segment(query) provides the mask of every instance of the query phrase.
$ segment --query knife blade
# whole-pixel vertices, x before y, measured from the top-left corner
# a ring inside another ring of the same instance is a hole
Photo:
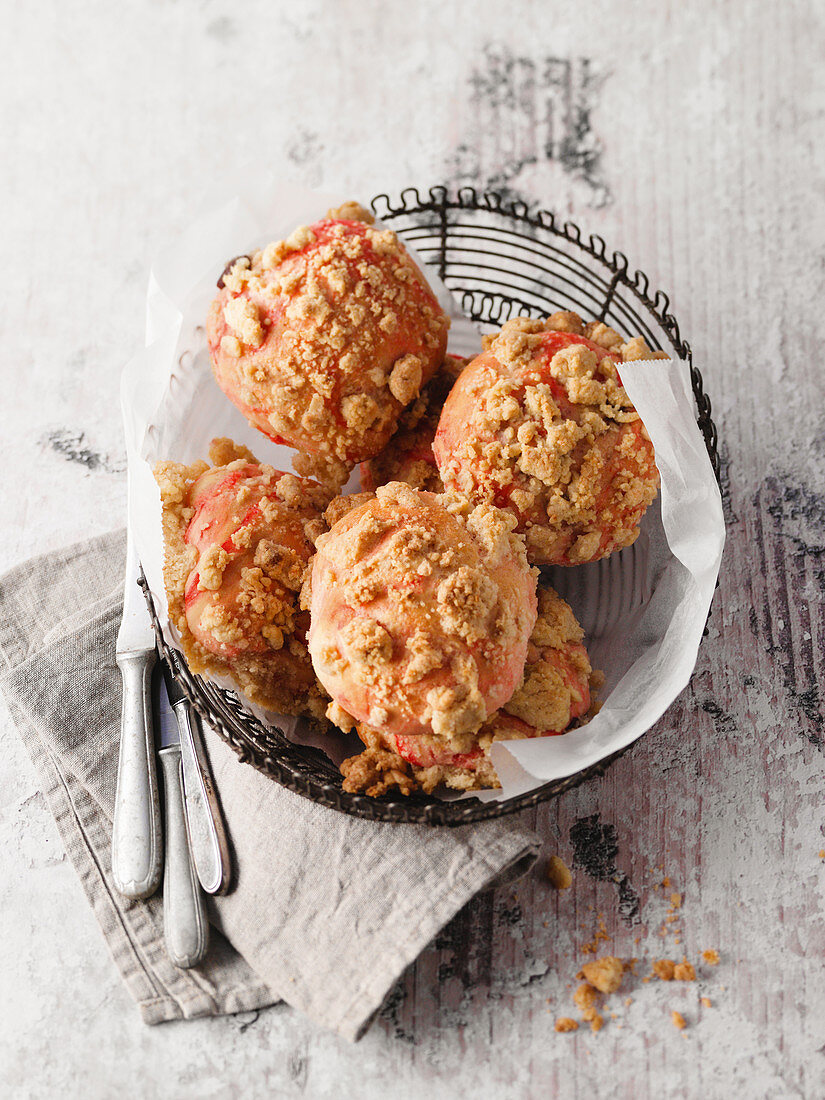
[[[159,755],[164,778],[166,843],[163,882],[164,934],[167,952],[175,966],[188,969],[198,964],[207,952],[209,935],[203,900],[191,853],[183,795],[180,734],[177,718],[171,706],[162,680],[158,697]]]
[[[162,866],[162,834],[153,735],[151,697],[152,670],[156,660],[155,639],[144,596],[138,584],[139,563],[130,532],[127,536],[127,562],[124,585],[124,609],[116,645],[116,659],[122,675],[121,730],[112,841],[112,873],[116,888],[125,898],[140,899],[151,896],[159,885]]]
[[[229,850],[224,823],[202,740],[198,719],[170,665],[161,659],[162,674],[169,702],[176,716],[180,737],[184,799],[190,838],[190,848],[201,887],[209,894],[224,894],[231,878]],[[180,672],[177,653],[171,652],[170,659],[176,673]]]

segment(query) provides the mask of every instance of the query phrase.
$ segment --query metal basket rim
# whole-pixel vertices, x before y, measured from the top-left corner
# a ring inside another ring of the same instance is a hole
[[[140,582],[149,610],[161,659],[165,661],[195,710],[237,754],[240,762],[248,764],[286,788],[318,804],[359,818],[386,822],[457,826],[512,814],[559,795],[593,777],[602,775],[615,760],[629,751],[636,742],[567,777],[547,783],[523,795],[506,800],[483,802],[475,797],[449,801],[421,795],[372,797],[342,791],[340,777],[337,784],[317,779],[286,760],[257,748],[249,734],[234,727],[227,701],[232,696],[192,673],[181,655],[166,643],[148,585],[141,571]],[[371,200],[372,211],[385,223],[403,215],[438,212],[442,227],[442,241],[446,241],[448,211],[461,209],[494,214],[557,236],[574,245],[605,266],[612,273],[608,295],[621,286],[629,290],[652,315],[667,336],[677,356],[688,363],[697,416],[717,482],[720,477],[718,435],[700,371],[693,365],[690,346],[682,337],[677,319],[669,311],[670,297],[660,289],[651,294],[648,277],[638,269],[631,274],[627,257],[617,250],[608,255],[606,242],[595,234],[583,240],[582,230],[570,220],[560,223],[551,211],[531,208],[518,200],[506,200],[494,190],[480,193],[473,187],[463,187],[453,192],[442,184],[430,188],[424,200],[416,187],[403,190],[395,205],[385,192]],[[257,724],[267,738],[298,750],[279,728],[265,729],[251,714],[244,713],[244,721],[253,729]],[[223,706],[210,705],[210,692],[224,696]],[[444,275],[445,244],[438,273]]]

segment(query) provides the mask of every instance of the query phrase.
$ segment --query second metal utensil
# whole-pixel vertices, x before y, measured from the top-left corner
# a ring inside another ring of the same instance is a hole
[[[169,704],[165,688],[159,676],[158,706],[159,758],[163,770],[165,814],[165,853],[163,875],[163,898],[164,932],[167,952],[175,966],[190,969],[202,960],[208,948],[209,932],[203,897],[192,859],[184,806],[180,740],[178,724]]]
[[[190,847],[197,874],[202,887],[208,894],[224,894],[229,886],[231,871],[228,843],[221,812],[202,741],[197,719],[185,694],[166,663],[161,659],[164,682],[170,703],[177,719],[180,737],[184,797],[189,830]],[[176,663],[177,658],[173,652],[171,660]]]

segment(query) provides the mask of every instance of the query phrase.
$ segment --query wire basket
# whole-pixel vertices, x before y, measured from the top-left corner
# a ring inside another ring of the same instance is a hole
[[[558,223],[552,212],[531,210],[522,202],[506,202],[497,194],[463,187],[456,194],[439,185],[422,197],[417,189],[406,189],[396,201],[381,193],[370,204],[377,217],[416,249],[425,263],[433,267],[473,321],[498,327],[514,315],[545,316],[559,309],[573,309],[587,320],[600,320],[628,336],[643,335],[650,347],[688,361],[697,418],[717,480],[719,476],[717,434],[699,371],[692,364],[690,351],[669,308],[669,297],[661,291],[651,292],[646,274],[630,270],[627,258],[620,252],[609,252],[600,236],[585,236],[573,222]],[[266,726],[248,712],[237,695],[192,674],[179,654],[171,650],[163,639],[147,584],[141,578],[161,653],[196,710],[236,752],[240,760],[253,766],[287,788],[322,805],[369,820],[454,826],[507,815],[555,796],[604,771],[625,749],[585,769],[515,798],[485,803],[474,797],[448,801],[421,794],[374,797],[344,792],[338,768],[322,750],[290,741],[279,728]]]

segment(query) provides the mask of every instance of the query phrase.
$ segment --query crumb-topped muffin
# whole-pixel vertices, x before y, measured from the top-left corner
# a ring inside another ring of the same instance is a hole
[[[475,733],[498,707],[510,697],[522,678],[528,640],[536,619],[535,575],[526,562],[522,539],[511,532],[515,522],[509,514],[487,506],[471,509],[465,502],[418,491],[405,484],[393,483],[379,488],[374,498],[348,512],[319,540],[311,574],[311,590],[304,597],[311,610],[309,649],[318,678],[334,701],[327,715],[344,730],[360,721],[379,731],[398,736],[433,734],[461,754],[473,746]]]
[[[640,336],[627,342],[602,323],[584,324],[575,313],[559,313],[544,321],[522,317],[507,322],[498,333],[483,338],[484,351],[466,366],[445,402],[433,446],[443,485],[475,503],[489,503],[509,510],[518,520],[517,530],[525,534],[529,560],[537,564],[573,565],[593,561],[631,544],[638,536],[640,519],[656,494],[659,480],[651,440],[620,382],[620,362],[663,355],[650,352]]]
[[[248,450],[225,439],[215,439],[209,449],[211,468],[203,461],[189,466],[169,461],[158,463],[154,472],[161,494],[165,551],[164,572],[170,618],[180,634],[182,650],[193,673],[229,674],[252,701],[280,713],[323,715],[327,703],[317,683],[307,649],[308,614],[301,609],[299,597],[316,539],[325,529],[322,513],[330,494],[314,482],[258,462]]]
[[[355,728],[366,747],[362,753],[343,762],[344,790],[363,791],[374,796],[396,789],[406,794],[417,789],[431,792],[438,784],[465,791],[500,786],[490,755],[493,742],[561,734],[587,717],[593,704],[591,688],[598,683],[598,675],[593,674],[583,640],[583,632],[568,605],[548,586],[538,587],[538,615],[528,646],[523,679],[516,691],[476,733],[471,743],[458,753],[445,739],[428,734],[403,736],[358,723]]]
[[[299,473],[341,486],[354,466],[380,452],[396,428],[400,413],[415,399],[444,357],[449,321],[415,263],[392,230],[374,228],[370,215],[352,203],[314,224],[298,228],[284,241],[274,242],[250,256],[238,257],[220,279],[220,291],[208,312],[207,331],[214,372],[219,385],[250,422],[272,440],[300,450],[293,464]]]

